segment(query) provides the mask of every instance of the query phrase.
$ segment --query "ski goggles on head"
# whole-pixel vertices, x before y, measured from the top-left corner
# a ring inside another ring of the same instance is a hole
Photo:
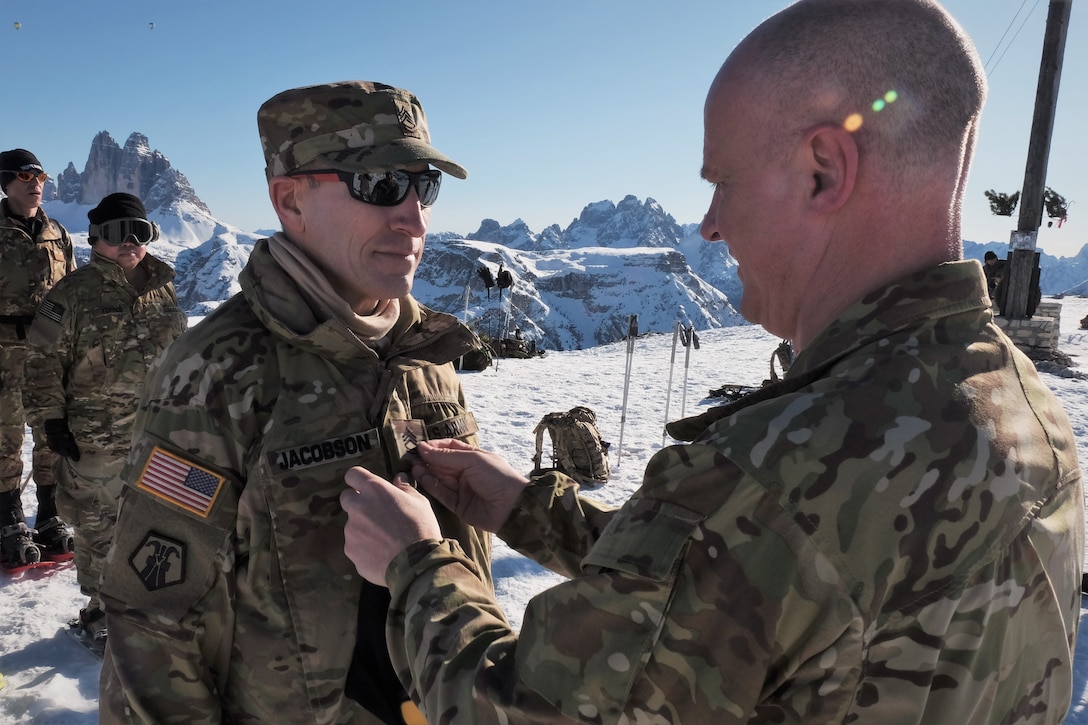
[[[47,181],[49,177],[47,173],[43,172],[23,171],[13,171],[7,173],[12,173],[17,180],[25,183],[29,183],[36,179],[43,184]]]
[[[422,207],[428,207],[434,204],[437,198],[441,184],[442,172],[437,170],[430,170],[419,172],[400,170],[380,172],[350,172],[331,169],[303,170],[289,172],[286,176],[309,176],[318,181],[341,181],[346,184],[352,197],[359,201],[376,206],[390,207],[398,205],[405,200],[410,188],[415,188]]]
[[[101,239],[111,246],[120,246],[129,241],[140,246],[146,245],[159,237],[159,230],[155,223],[143,218],[118,218],[99,224],[90,224],[88,230],[89,236]]]

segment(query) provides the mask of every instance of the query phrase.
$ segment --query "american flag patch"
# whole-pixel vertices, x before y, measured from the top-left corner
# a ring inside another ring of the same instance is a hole
[[[213,505],[225,478],[173,455],[156,446],[153,451],[137,483],[137,487],[167,501],[206,518]]]
[[[56,323],[61,324],[65,310],[64,306],[49,300],[44,300],[40,305],[38,311],[42,316]]]

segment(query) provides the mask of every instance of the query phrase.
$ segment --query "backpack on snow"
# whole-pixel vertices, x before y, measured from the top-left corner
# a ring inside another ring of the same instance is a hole
[[[549,470],[558,470],[584,485],[596,485],[607,481],[610,475],[610,467],[608,455],[609,443],[602,440],[597,426],[595,413],[587,407],[577,406],[568,411],[547,413],[535,428],[536,443],[533,475]],[[547,430],[552,442],[551,467],[542,467],[542,453],[543,435]]]

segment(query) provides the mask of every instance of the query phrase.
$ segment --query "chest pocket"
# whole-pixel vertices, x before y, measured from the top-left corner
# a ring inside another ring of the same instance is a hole
[[[26,262],[26,270],[33,306],[36,308],[44,297],[46,292],[68,272],[68,264],[63,240],[58,237],[50,237],[47,231],[45,238],[35,246]]]
[[[144,360],[145,365],[149,366],[159,352],[168,345],[184,331],[186,326],[186,318],[173,300],[160,290],[158,294],[153,293],[141,298],[137,301],[133,311],[133,321],[136,337],[140,342],[139,351]]]
[[[534,598],[527,609],[517,652],[519,671],[525,673],[526,683],[569,716],[577,720],[613,722],[622,714],[635,682],[645,666],[659,638],[682,559],[693,533],[704,517],[672,503],[634,498],[618,511],[582,563],[583,577],[552,588]]]
[[[82,334],[87,336],[88,359],[93,363],[97,363],[107,370],[111,370],[116,367],[125,354],[126,348],[138,344],[131,333],[131,325],[127,324],[130,315],[128,309],[119,304],[109,304],[96,307],[92,312],[89,326]]]

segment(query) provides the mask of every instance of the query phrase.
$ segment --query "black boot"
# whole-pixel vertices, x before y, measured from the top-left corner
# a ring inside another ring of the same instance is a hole
[[[9,568],[15,568],[38,563],[41,559],[41,548],[32,540],[31,531],[24,522],[4,526],[0,531],[0,565]]]
[[[38,509],[35,529],[33,537],[34,541],[42,550],[43,556],[47,558],[67,558],[74,551],[74,538],[70,527],[58,516],[55,501],[55,485],[37,487]]]
[[[37,522],[43,522],[58,515],[55,499],[56,485],[50,485],[48,486],[38,486],[36,490],[38,503]]]
[[[11,525],[25,522],[21,499],[21,490],[17,488],[10,491],[0,492],[0,527],[5,527]]]
[[[74,550],[74,539],[72,531],[57,515],[43,521],[37,522],[33,537],[34,543],[40,547],[45,558],[70,558],[69,556]]]
[[[41,549],[33,542],[31,530],[25,525],[21,502],[21,490],[14,490],[0,493],[0,565],[11,568],[33,564],[41,560]]]

